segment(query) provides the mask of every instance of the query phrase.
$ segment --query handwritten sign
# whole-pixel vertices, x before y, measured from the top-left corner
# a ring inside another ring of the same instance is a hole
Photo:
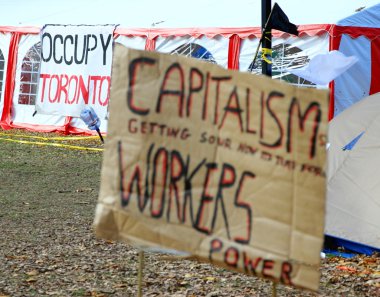
[[[47,25],[40,32],[42,48],[41,55],[41,65],[38,95],[36,102],[36,109],[39,113],[78,117],[86,105],[92,106],[96,110],[98,115],[102,118],[106,117],[108,103],[111,78],[113,34],[115,27],[110,25],[104,26],[81,26]]]
[[[126,49],[121,46],[115,48],[111,91],[109,133],[103,160],[101,189],[94,222],[96,234],[100,237],[130,242],[142,246],[154,246],[188,252],[201,260],[251,275],[264,277],[290,285],[316,290],[319,283],[320,252],[323,242],[325,195],[325,149],[327,105],[327,92],[311,89],[302,89],[260,76],[226,70],[215,65],[184,57]]]

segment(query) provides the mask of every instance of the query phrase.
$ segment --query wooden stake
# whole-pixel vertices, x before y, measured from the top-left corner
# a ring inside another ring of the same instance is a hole
[[[144,252],[145,251],[141,250],[139,252],[139,261],[138,278],[138,297],[142,297],[142,283],[143,277],[144,259]]]
[[[276,282],[272,282],[272,296],[275,297],[277,296],[277,289],[276,284],[277,286]]]

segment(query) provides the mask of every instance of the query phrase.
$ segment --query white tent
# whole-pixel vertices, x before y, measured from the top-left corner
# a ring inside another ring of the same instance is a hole
[[[380,160],[379,156],[380,148],[380,140],[379,136],[380,126],[380,92],[356,103],[341,113],[330,122],[329,129],[329,141],[330,145],[328,151],[329,160],[327,178],[328,182],[327,195],[327,208],[325,232],[329,235],[380,249],[380,181],[379,176]]]
[[[354,56],[360,60],[346,72],[337,78],[332,85],[330,116],[329,140],[328,179],[326,233],[344,241],[357,250],[365,249],[362,245],[380,249],[380,210],[378,170],[379,166],[379,149],[380,145],[377,134],[379,130],[380,86],[380,3],[341,20],[333,29],[332,49],[337,50],[348,56]]]

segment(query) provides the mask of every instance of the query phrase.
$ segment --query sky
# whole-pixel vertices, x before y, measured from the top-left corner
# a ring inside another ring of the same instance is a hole
[[[0,0],[0,25],[7,26],[41,26],[45,24],[118,24],[122,27],[131,28],[175,28],[208,27],[259,27],[261,23],[261,0],[191,0],[185,1],[175,0],[37,0]],[[332,24],[354,13],[360,7],[368,7],[378,4],[380,0],[272,0],[272,5],[277,2],[289,18],[291,22],[297,25],[306,24]]]

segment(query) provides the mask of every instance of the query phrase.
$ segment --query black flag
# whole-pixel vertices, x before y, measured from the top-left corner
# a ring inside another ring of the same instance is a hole
[[[268,30],[269,29],[276,29],[280,31],[292,34],[298,36],[298,31],[297,26],[292,23],[290,23],[288,18],[287,16],[280,7],[277,3],[275,3],[271,12],[271,15],[267,25]]]

